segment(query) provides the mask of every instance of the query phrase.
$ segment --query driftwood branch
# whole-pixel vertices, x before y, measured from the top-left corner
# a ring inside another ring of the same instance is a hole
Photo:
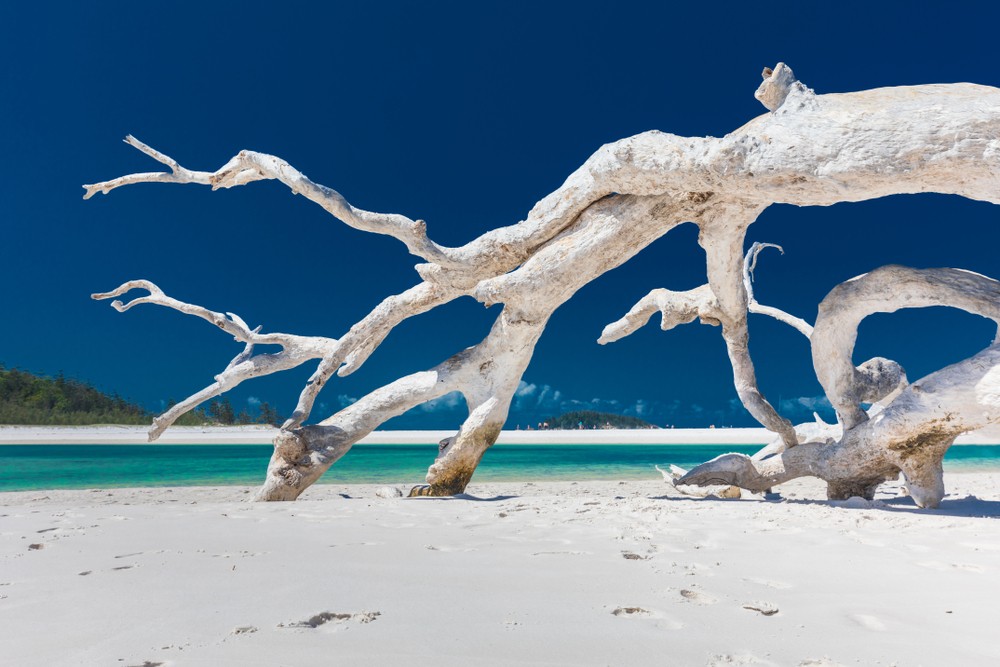
[[[747,307],[749,312],[769,316],[791,326],[808,338],[812,335],[813,327],[803,320],[775,307],[760,305],[754,297],[753,284],[753,277],[759,253],[766,248],[774,248],[784,255],[783,247],[775,244],[754,242],[744,257],[743,268],[743,282],[747,297]]]
[[[383,214],[367,211],[354,207],[338,192],[313,182],[285,161],[270,155],[243,150],[215,172],[193,171],[182,167],[173,159],[129,135],[124,141],[170,168],[172,172],[137,173],[94,184],[85,185],[85,200],[99,192],[105,194],[121,186],[147,182],[193,184],[209,185],[213,189],[237,187],[259,180],[279,180],[295,194],[299,194],[319,205],[347,225],[365,231],[392,236],[403,242],[412,253],[430,262],[447,265],[449,261],[441,249],[426,236],[426,224],[398,214]]]
[[[656,312],[661,313],[661,329],[665,331],[698,319],[705,324],[719,326],[719,309],[717,301],[709,286],[705,285],[683,292],[677,292],[665,289],[655,289],[637,302],[623,318],[606,326],[597,342],[602,345],[619,340],[633,333],[645,325]]]
[[[812,345],[813,362],[817,377],[847,430],[868,419],[860,403],[876,401],[893,391],[903,378],[897,365],[883,364],[876,360],[867,370],[855,369],[852,359],[858,327],[863,319],[874,313],[891,313],[900,309],[936,306],[950,306],[1000,322],[1000,282],[973,272],[956,269],[931,269],[921,270],[898,266],[886,266],[840,284],[829,293],[820,304]]]
[[[858,495],[870,498],[878,484],[903,472],[909,492],[920,506],[935,507],[944,495],[942,457],[957,436],[1000,420],[1000,343],[996,343],[977,355],[910,384],[898,364],[878,357],[856,368],[851,361],[859,323],[873,312],[894,312],[902,308],[950,305],[1000,322],[1000,282],[976,273],[954,269],[915,269],[889,265],[840,284],[824,299],[811,341],[815,370],[844,427],[837,442],[812,443],[761,457],[728,454],[696,467],[677,482],[681,484],[732,484],[755,492],[801,476],[817,476],[828,482],[832,499]],[[876,420],[870,420],[860,404],[889,398]]]
[[[307,337],[281,333],[260,334],[261,327],[252,329],[237,315],[230,313],[223,315],[200,306],[186,303],[168,296],[154,283],[144,280],[128,281],[111,292],[93,294],[92,299],[101,300],[121,296],[137,288],[148,291],[148,296],[137,297],[126,303],[116,300],[110,305],[119,312],[125,312],[139,304],[155,304],[201,318],[233,336],[235,340],[245,343],[245,347],[214,380],[212,384],[177,404],[155,419],[149,431],[149,440],[154,441],[178,418],[206,401],[227,391],[247,380],[296,367],[308,361],[329,355],[338,345],[338,340],[320,337]],[[256,344],[280,345],[283,350],[273,354],[252,354]]]
[[[769,111],[724,137],[690,138],[651,131],[603,146],[518,223],[496,229],[453,249],[432,242],[423,221],[356,208],[336,191],[315,183],[279,157],[243,150],[214,172],[193,171],[131,137],[125,141],[170,169],[164,172],[134,174],[86,186],[86,197],[134,183],[163,182],[232,187],[266,179],[278,180],[355,229],[393,236],[426,262],[415,267],[423,282],[401,294],[388,298],[338,340],[260,333],[236,318],[173,300],[148,283],[137,281],[98,298],[118,296],[132,287],[145,287],[150,295],[116,306],[123,311],[139,303],[156,303],[208,320],[247,346],[212,386],[187,400],[185,406],[231,384],[307,357],[321,361],[278,438],[261,499],[294,499],[364,434],[394,415],[452,390],[463,393],[470,414],[428,471],[427,482],[417,493],[446,494],[462,490],[506,419],[511,397],[550,315],[582,286],[626,261],[679,224],[695,223],[706,255],[707,285],[687,292],[654,291],[600,335],[602,344],[626,336],[660,311],[664,329],[698,318],[721,326],[737,392],[748,412],[780,437],[785,450],[751,459],[726,459],[694,469],[682,478],[693,483],[726,476],[751,485],[774,484],[792,474],[815,474],[831,482],[831,497],[867,488],[886,475],[902,469],[918,502],[931,505],[940,490],[939,456],[961,430],[1000,419],[972,387],[993,377],[981,373],[994,358],[988,352],[908,386],[899,364],[877,358],[855,368],[850,360],[857,324],[866,315],[917,303],[950,304],[997,319],[995,289],[989,279],[947,268],[909,280],[896,267],[841,286],[825,300],[814,330],[801,319],[755,301],[751,274],[761,245],[742,255],[747,229],[770,204],[827,205],[908,193],[939,192],[1000,204],[1000,89],[963,83],[894,88],[818,96],[781,63],[766,71],[755,95]],[[430,370],[392,382],[317,425],[304,426],[317,395],[335,373],[353,373],[400,321],[464,295],[504,306],[487,338]],[[812,435],[782,418],[760,392],[749,350],[748,312],[775,316],[810,337],[817,374],[842,420],[843,434],[834,441],[825,426]],[[927,385],[950,397],[949,411],[919,394]],[[859,404],[875,400],[885,407],[876,419],[867,419]],[[254,355],[253,344],[284,345],[278,355]],[[911,295],[908,304],[886,297],[889,293]]]

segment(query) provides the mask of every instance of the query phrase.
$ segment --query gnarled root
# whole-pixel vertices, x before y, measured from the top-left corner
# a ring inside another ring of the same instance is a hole
[[[763,493],[784,482],[803,476],[815,476],[827,481],[827,492],[829,500],[842,500],[856,495],[871,500],[878,485],[898,476],[899,469],[893,466],[886,457],[878,461],[869,456],[860,456],[848,446],[805,443],[763,460],[755,460],[743,454],[726,454],[696,467],[678,480],[676,484],[704,486],[732,485],[757,493]]]
[[[257,492],[253,500],[264,501],[289,501],[297,499],[300,494],[313,483],[364,434],[349,434],[333,427],[307,426],[291,431],[281,431],[274,440],[274,448],[264,483]]]

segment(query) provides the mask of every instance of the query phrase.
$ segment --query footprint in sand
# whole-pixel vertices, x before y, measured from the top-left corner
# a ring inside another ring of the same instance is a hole
[[[859,625],[869,630],[881,632],[887,630],[885,623],[878,618],[874,616],[866,614],[854,614],[849,617]]]
[[[763,601],[752,601],[742,605],[742,608],[746,610],[756,612],[767,617],[775,615],[780,611],[777,606],[769,602]]]
[[[703,592],[693,589],[680,589],[678,592],[679,596],[684,600],[690,602],[703,605],[710,605],[719,602],[716,598]]]
[[[660,611],[648,609],[636,606],[624,606],[618,607],[611,611],[613,616],[625,618],[645,619],[653,621],[656,626],[665,629],[678,630],[684,627],[683,623],[668,617]]]
[[[279,623],[277,627],[282,628],[299,628],[314,629],[326,624],[331,623],[338,625],[350,622],[362,624],[367,624],[376,620],[382,613],[378,611],[372,612],[343,613],[329,612],[322,612],[302,621],[287,623]]]
[[[646,616],[651,615],[649,611],[640,607],[616,607],[611,613],[616,616],[634,617],[637,616]]]

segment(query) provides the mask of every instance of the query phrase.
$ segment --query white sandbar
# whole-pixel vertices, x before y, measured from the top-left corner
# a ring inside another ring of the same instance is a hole
[[[498,444],[767,444],[775,435],[763,428],[702,428],[696,429],[506,430],[501,432]],[[147,426],[102,425],[98,426],[0,426],[0,444],[141,444],[147,442]],[[275,428],[264,426],[170,427],[156,444],[270,444],[277,432]],[[444,438],[454,435],[455,430],[388,430],[373,432],[361,440],[361,444],[435,444]],[[955,444],[1000,444],[1000,429],[993,432],[972,433],[960,437]]]

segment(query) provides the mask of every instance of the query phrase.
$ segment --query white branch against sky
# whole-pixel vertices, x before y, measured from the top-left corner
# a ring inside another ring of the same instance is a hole
[[[659,311],[664,330],[698,319],[720,327],[732,366],[735,391],[749,413],[778,436],[782,445],[767,457],[731,457],[703,464],[681,477],[681,484],[730,484],[759,490],[795,476],[815,475],[828,481],[830,496],[869,495],[879,482],[902,471],[918,504],[934,507],[943,493],[940,458],[960,432],[1000,420],[1000,352],[996,347],[910,384],[896,362],[877,358],[855,367],[850,359],[858,324],[867,314],[928,305],[951,305],[998,321],[996,281],[956,269],[918,270],[887,266],[836,287],[821,305],[815,327],[777,308],[761,305],[754,296],[752,274],[762,243],[743,253],[749,227],[773,203],[820,206],[907,193],[939,192],[1000,204],[1000,89],[964,83],[889,88],[818,96],[781,63],[765,72],[756,96],[769,111],[723,137],[688,138],[653,130],[603,146],[519,222],[490,231],[460,247],[443,247],[430,239],[427,223],[399,214],[361,210],[331,188],[316,183],[278,157],[242,150],[216,171],[194,171],[130,136],[126,141],[170,170],[133,174],[85,186],[86,197],[136,183],[185,183],[227,188],[275,179],[353,228],[394,237],[424,262],[416,267],[420,280],[412,289],[388,298],[338,339],[259,333],[239,319],[173,300],[148,281],[134,281],[94,298],[109,298],[140,287],[151,294],[115,308],[123,311],[139,303],[153,303],[206,319],[244,343],[245,349],[214,383],[157,420],[152,437],[179,414],[249,378],[318,359],[318,366],[277,440],[260,499],[294,499],[361,438],[389,418],[455,390],[464,395],[470,414],[428,470],[427,486],[414,488],[414,494],[447,495],[463,491],[486,450],[496,441],[519,382],[550,315],[584,285],[621,264],[683,222],[696,223],[706,258],[706,284],[685,293],[656,288],[601,334],[600,343],[613,342],[637,330]],[[334,374],[354,373],[400,322],[464,295],[503,307],[486,339],[429,370],[398,379],[315,425],[305,425],[317,395]],[[794,327],[810,339],[816,373],[840,419],[843,432],[835,441],[814,442],[780,415],[759,389],[749,349],[748,313],[766,314]],[[282,345],[277,355],[253,355],[253,343]],[[859,404],[875,400],[885,409],[870,420]]]

